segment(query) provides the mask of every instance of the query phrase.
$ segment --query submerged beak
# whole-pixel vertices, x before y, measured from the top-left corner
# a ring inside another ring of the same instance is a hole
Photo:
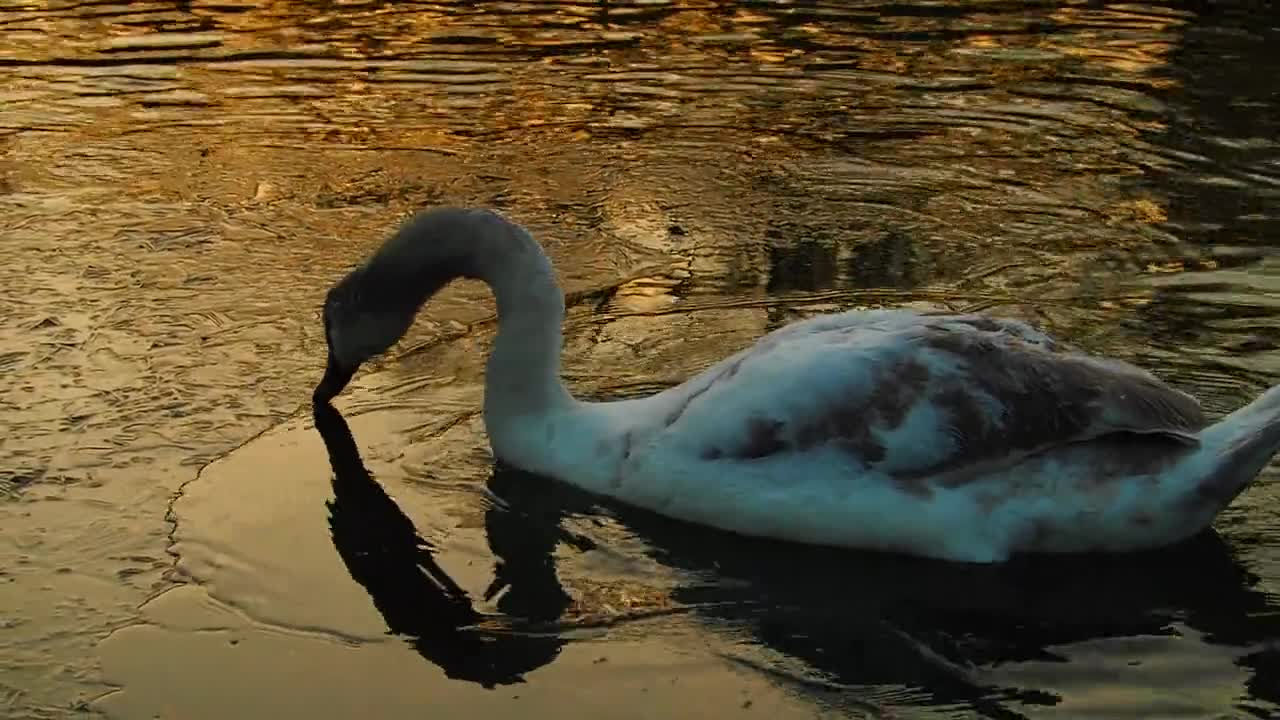
[[[313,404],[320,404],[328,402],[343,390],[355,374],[357,367],[346,368],[339,363],[331,351],[328,356],[325,372],[320,382],[316,387],[313,393]]]

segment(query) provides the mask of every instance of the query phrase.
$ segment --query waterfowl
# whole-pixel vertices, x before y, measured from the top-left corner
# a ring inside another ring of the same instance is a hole
[[[499,326],[486,367],[483,417],[493,455],[507,464],[677,519],[743,534],[811,544],[889,551],[962,562],[999,563],[1018,553],[1125,552],[1164,546],[1198,533],[1256,477],[1280,448],[1280,385],[1211,424],[1196,400],[1131,364],[1078,352],[1021,321],[978,314],[921,313],[902,309],[840,312],[791,323],[674,387],[645,398],[589,403],[574,398],[559,377],[564,300],[550,260],[527,230],[492,210],[445,207],[417,213],[328,291],[322,308],[329,359],[312,400],[326,404],[344,388],[362,363],[400,340],[427,299],[456,278],[487,282],[496,300]]]

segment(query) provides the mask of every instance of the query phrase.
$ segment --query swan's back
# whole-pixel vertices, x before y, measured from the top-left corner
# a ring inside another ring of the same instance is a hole
[[[1090,357],[1063,346],[1021,322],[970,315],[925,315],[904,311],[827,315],[786,327],[764,337],[757,345],[717,365],[690,387],[667,426],[672,439],[706,460],[730,459],[747,460],[826,449],[845,453],[849,461],[915,486],[924,477],[940,478],[994,462],[1005,463],[1045,448],[1120,433],[1159,434],[1189,443],[1206,422],[1198,402],[1130,364]]]

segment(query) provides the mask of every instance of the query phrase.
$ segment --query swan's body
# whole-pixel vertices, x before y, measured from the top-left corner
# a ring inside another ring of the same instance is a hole
[[[1024,323],[978,315],[922,314],[903,310],[855,311],[817,317],[781,328],[678,386],[643,399],[601,403],[575,401],[558,377],[564,301],[547,256],[524,229],[488,211],[441,209],[418,215],[331,291],[324,309],[331,361],[315,398],[324,402],[341,390],[360,363],[402,337],[421,303],[455,276],[482,279],[494,290],[500,325],[487,368],[484,415],[493,452],[504,462],[672,517],[746,534],[817,544],[891,550],[952,560],[995,562],[1018,552],[1129,551],[1168,544],[1199,532],[1258,474],[1280,447],[1280,386],[1211,426],[1196,401],[1132,365],[1080,355]]]

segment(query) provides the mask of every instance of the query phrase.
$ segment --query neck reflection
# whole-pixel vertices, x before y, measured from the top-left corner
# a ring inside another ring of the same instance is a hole
[[[525,674],[554,661],[565,641],[553,635],[531,634],[485,628],[486,616],[475,609],[469,596],[436,562],[434,546],[426,540],[365,468],[346,421],[327,403],[317,403],[314,409],[315,424],[325,443],[333,470],[332,483],[334,498],[328,504],[332,541],[353,579],[366,589],[391,632],[404,636],[424,659],[442,668],[449,678],[474,682],[488,688],[522,682]],[[504,583],[520,590],[508,593],[536,616],[558,616],[567,599],[554,577],[554,565],[549,556],[551,545],[514,543],[506,564]],[[554,584],[556,594],[546,594],[549,583]]]

